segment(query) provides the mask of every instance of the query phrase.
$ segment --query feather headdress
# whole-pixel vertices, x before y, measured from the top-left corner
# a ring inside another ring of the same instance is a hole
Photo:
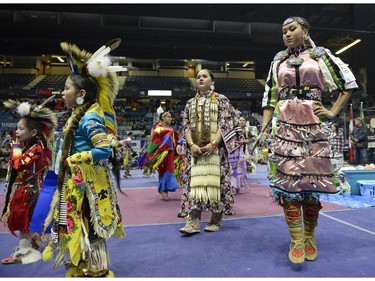
[[[161,114],[165,112],[164,111],[161,105],[157,108],[157,115],[160,117]]]
[[[63,51],[66,53],[69,66],[72,73],[77,74],[89,75],[96,79],[99,86],[98,101],[104,112],[105,118],[105,124],[109,131],[112,135],[117,135],[117,125],[115,113],[113,105],[118,92],[119,83],[117,77],[116,72],[129,70],[127,68],[120,66],[112,66],[112,59],[109,53],[120,45],[121,39],[117,38],[110,41],[101,47],[95,52],[93,54],[74,45],[63,41],[60,45]]]
[[[17,100],[13,100],[9,99],[9,100],[3,102],[4,106],[10,109],[18,114],[23,118],[27,117],[28,118],[32,118],[42,123],[42,133],[45,140],[47,140],[51,138],[53,134],[54,130],[57,126],[57,116],[53,111],[48,108],[44,107],[47,103],[51,101],[56,95],[52,95],[40,105],[33,105],[28,102],[21,102]]]

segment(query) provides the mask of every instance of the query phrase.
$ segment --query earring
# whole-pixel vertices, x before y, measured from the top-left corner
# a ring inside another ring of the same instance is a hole
[[[214,83],[213,82],[210,86],[210,90],[214,91],[215,89]]]
[[[76,101],[77,105],[82,105],[84,103],[84,99],[83,98],[79,96],[79,97],[76,98]]]
[[[303,38],[304,41],[306,41],[310,38],[309,37],[308,35],[304,35]]]

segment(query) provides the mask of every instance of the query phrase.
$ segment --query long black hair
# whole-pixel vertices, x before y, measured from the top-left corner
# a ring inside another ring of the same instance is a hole
[[[73,140],[73,134],[78,125],[80,121],[87,111],[97,100],[99,90],[99,86],[96,80],[92,77],[88,75],[71,74],[69,77],[73,83],[73,85],[76,90],[80,90],[82,89],[86,91],[84,98],[84,105],[82,109],[78,112],[73,120],[71,130],[67,134],[65,138],[63,150],[62,149],[61,163],[64,163],[68,156],[69,150],[70,145]],[[121,193],[125,193],[121,190],[120,179],[120,175],[121,165],[120,160],[116,158],[116,153],[115,148],[112,147],[112,152],[108,159],[112,165],[112,172],[116,180],[117,188]],[[61,167],[66,165],[60,165],[61,175],[63,180],[63,172]],[[61,182],[61,187],[63,182]],[[60,180],[60,174],[59,177]]]

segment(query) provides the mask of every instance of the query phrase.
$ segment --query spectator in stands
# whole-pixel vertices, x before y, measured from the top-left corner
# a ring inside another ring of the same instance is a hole
[[[182,181],[183,193],[181,200],[181,207],[178,217],[187,217],[186,225],[179,231],[184,234],[194,234],[200,232],[201,211],[206,210],[212,213],[204,231],[214,232],[220,229],[223,214],[232,216],[235,212],[233,207],[234,201],[231,189],[229,160],[227,155],[242,147],[240,143],[243,139],[242,131],[237,125],[238,121],[236,111],[229,101],[227,97],[214,91],[214,76],[212,72],[206,69],[202,69],[197,74],[196,80],[197,84],[197,94],[192,98],[188,100],[182,115],[183,132],[188,146],[186,154],[186,167],[184,176]]]
[[[159,121],[153,128],[150,141],[147,148],[147,152],[142,161],[143,167],[153,171],[157,169],[159,174],[158,191],[161,195],[163,200],[169,201],[168,192],[174,192],[179,186],[180,179],[184,166],[184,161],[181,155],[182,153],[182,145],[184,141],[179,133],[174,130],[171,126],[172,117],[169,111],[161,112],[159,116]]]
[[[3,133],[3,137],[6,136],[4,137],[9,138],[11,139],[13,134],[13,130],[9,127],[7,127]]]
[[[5,178],[9,164],[9,159],[11,147],[11,143],[6,143],[2,148],[0,151],[0,180]]]
[[[344,136],[341,130],[338,129],[338,125],[337,123],[333,123],[330,128],[332,130],[329,138],[329,142],[331,147],[332,159],[332,163],[338,168],[339,168],[343,167],[343,163],[344,159],[343,154],[344,140]]]
[[[42,259],[41,253],[37,250],[40,246],[38,233],[34,233],[30,231],[30,224],[34,209],[41,189],[45,174],[48,170],[51,159],[51,152],[49,143],[57,123],[56,117],[51,110],[44,108],[38,109],[25,101],[21,103],[9,100],[3,103],[21,115],[17,128],[10,152],[9,161],[9,167],[7,177],[7,190],[4,207],[2,214],[1,221],[6,224],[9,230],[13,235],[17,236],[15,233],[19,231],[19,244],[15,251],[7,258],[2,259],[2,264],[23,263],[32,263]]]
[[[269,179],[275,201],[283,207],[286,221],[290,233],[291,243],[289,249],[289,258],[292,263],[303,263],[305,259],[311,261],[317,259],[318,251],[315,239],[315,228],[318,224],[319,211],[322,207],[319,198],[320,194],[335,193],[339,191],[335,172],[332,166],[328,141],[330,130],[321,120],[324,116],[331,119],[337,115],[344,106],[350,97],[352,90],[358,87],[354,76],[351,71],[338,57],[334,57],[329,50],[322,47],[316,47],[309,35],[309,24],[303,17],[289,17],[284,22],[282,26],[283,39],[287,49],[278,53],[273,59],[266,82],[262,106],[263,110],[263,116],[262,129],[267,126],[272,118],[272,137],[271,154],[269,158]],[[336,90],[340,92],[336,101],[329,110],[322,105],[322,92]]]
[[[353,142],[354,148],[354,165],[360,165],[364,166],[367,164],[367,160],[368,138],[368,130],[364,120],[360,117],[358,117],[354,120],[355,126],[350,137]]]

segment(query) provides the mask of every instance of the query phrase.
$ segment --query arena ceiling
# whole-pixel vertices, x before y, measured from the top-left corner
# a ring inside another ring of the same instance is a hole
[[[334,52],[357,38],[363,39],[360,44],[340,55],[344,61],[359,67],[368,61],[368,53],[375,48],[375,5],[371,4],[0,4],[0,59],[15,56],[35,56],[61,54],[59,43],[63,41],[72,42],[90,51],[94,51],[102,44],[113,38],[122,38],[122,45],[112,54],[123,57],[142,59],[202,59],[219,62],[232,61],[256,61],[257,78],[265,78],[269,64],[275,53],[284,48],[282,41],[281,24],[285,18],[291,15],[304,16],[312,24],[311,36],[317,45],[325,46]]]

